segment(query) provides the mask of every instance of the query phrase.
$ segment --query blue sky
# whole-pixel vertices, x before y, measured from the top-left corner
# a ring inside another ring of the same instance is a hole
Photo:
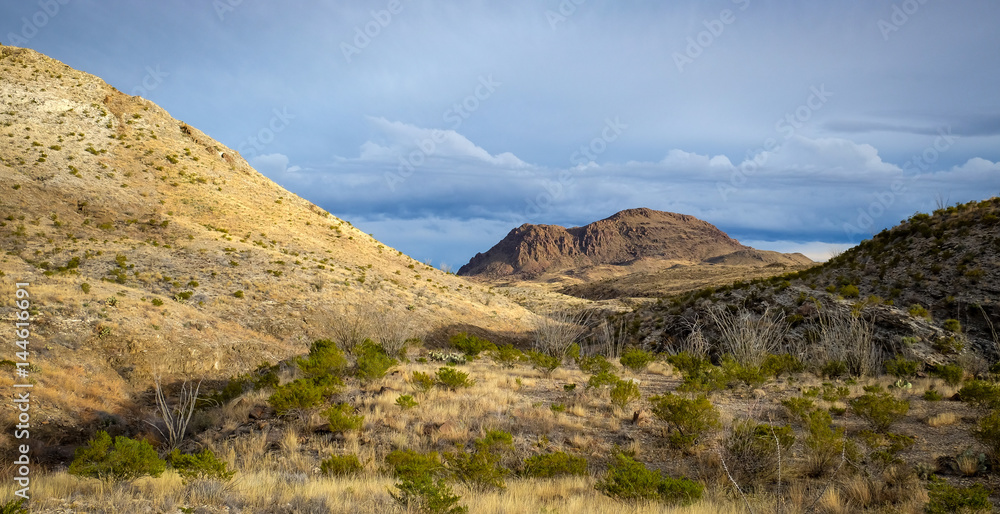
[[[244,0],[155,1],[38,0],[0,3],[0,42],[30,47],[102,78],[126,93],[142,95],[239,152],[269,178],[420,260],[458,267],[524,222],[578,226],[636,206],[691,214],[713,223],[746,244],[823,258],[938,202],[952,203],[1000,195],[1000,30],[1000,4],[991,0],[831,2],[724,0],[680,2],[571,0],[451,1],[392,0],[325,2]]]

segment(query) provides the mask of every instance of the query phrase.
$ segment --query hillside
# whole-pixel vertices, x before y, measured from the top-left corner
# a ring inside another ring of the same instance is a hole
[[[709,288],[675,297],[670,303],[648,309],[643,314],[651,329],[647,340],[679,339],[689,334],[691,318],[715,305],[744,305],[760,312],[767,308],[781,313],[793,328],[792,336],[802,339],[818,328],[817,302],[842,310],[860,311],[876,323],[876,337],[885,358],[900,352],[933,363],[941,363],[957,359],[994,361],[1000,354],[1000,341],[997,334],[1000,321],[1000,197],[947,207],[930,214],[919,213],[895,227],[883,231],[820,266],[771,278],[737,282],[720,288]]]
[[[2,46],[0,55],[0,219],[2,318],[13,322],[14,282],[30,282],[33,319],[31,360],[38,384],[33,416],[47,422],[56,442],[97,416],[134,416],[130,401],[151,386],[152,375],[223,378],[306,351],[310,341],[327,336],[346,319],[363,316],[395,337],[433,337],[455,326],[487,328],[501,337],[522,334],[533,314],[484,288],[411,259],[262,176],[235,152],[144,99],[123,94],[105,82],[31,50]],[[6,388],[11,380],[5,375],[0,384]]]

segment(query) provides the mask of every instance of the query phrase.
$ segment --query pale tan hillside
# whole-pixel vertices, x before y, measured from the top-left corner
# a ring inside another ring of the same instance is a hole
[[[125,414],[131,394],[148,389],[154,372],[171,376],[228,377],[266,361],[274,362],[305,351],[313,339],[330,336],[330,328],[342,315],[375,317],[380,325],[404,325],[414,337],[446,332],[449,325],[474,326],[511,336],[523,332],[533,316],[515,303],[480,286],[417,262],[277,185],[251,168],[238,154],[144,99],[123,94],[99,79],[33,51],[3,45],[0,50],[0,228],[3,320],[11,320],[14,282],[30,282],[33,306],[32,360],[38,385],[34,415],[58,425],[81,425],[101,413]]]

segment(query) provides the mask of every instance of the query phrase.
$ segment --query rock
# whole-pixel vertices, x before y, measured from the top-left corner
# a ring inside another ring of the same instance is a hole
[[[248,413],[248,418],[251,420],[260,420],[270,418],[273,414],[273,410],[266,406],[258,404],[252,407]]]

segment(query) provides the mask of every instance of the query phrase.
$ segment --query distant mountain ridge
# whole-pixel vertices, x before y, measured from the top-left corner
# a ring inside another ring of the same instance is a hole
[[[758,263],[762,265],[774,263],[793,265],[812,263],[805,255],[762,251],[743,245],[710,223],[688,215],[643,208],[622,210],[609,217],[581,227],[566,228],[558,225],[539,225],[525,224],[510,231],[506,237],[485,253],[479,253],[457,271],[459,275],[496,279],[508,277],[526,279],[535,278],[546,272],[597,265],[627,265],[642,259],[656,259],[692,264]]]

